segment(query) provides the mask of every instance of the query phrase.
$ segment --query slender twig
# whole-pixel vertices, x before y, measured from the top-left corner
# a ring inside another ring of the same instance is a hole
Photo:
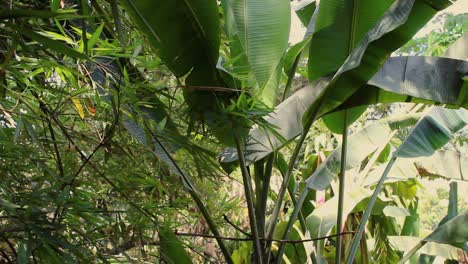
[[[348,231],[350,232],[345,232],[331,235],[327,236],[320,237],[308,239],[298,240],[276,239],[259,238],[261,239],[259,240],[265,241],[276,242],[290,244],[296,244],[308,242],[318,241],[340,236],[352,234],[357,233],[353,231]],[[251,241],[254,239],[252,238],[240,238],[230,237],[216,236],[204,234],[185,233],[181,232],[174,232],[175,235],[179,236],[198,237],[211,238],[215,238],[224,240],[229,241]]]
[[[339,183],[338,206],[338,213],[336,229],[339,234],[342,231],[343,219],[344,190],[345,186],[345,177],[347,154],[348,128],[348,118],[349,114],[347,109],[344,111],[343,126],[342,144],[341,151],[341,159],[340,166]],[[337,238],[337,243],[335,259],[335,264],[341,264],[342,248],[343,241],[341,236]]]
[[[255,212],[254,203],[253,190],[250,176],[247,170],[247,168],[244,153],[244,145],[239,136],[235,134],[234,138],[236,145],[239,158],[239,162],[243,180],[249,218],[254,245],[254,253],[256,260],[257,264],[263,264],[263,253],[259,237],[258,229],[258,225]]]
[[[183,88],[195,90],[206,91],[226,92],[244,92],[248,93],[249,92],[239,89],[231,88],[215,86],[203,86],[185,85],[178,85],[174,88]]]
[[[226,222],[238,231],[246,236],[251,237],[252,235],[246,232],[239,227],[237,226],[224,214],[223,217]]]

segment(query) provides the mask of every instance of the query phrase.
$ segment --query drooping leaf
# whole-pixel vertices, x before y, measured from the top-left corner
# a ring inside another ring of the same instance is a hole
[[[403,143],[394,154],[395,157],[411,158],[415,157],[428,156],[432,155],[434,151],[445,145],[451,138],[453,133],[465,127],[468,122],[468,111],[464,109],[452,110],[440,108],[436,108],[417,123]]]
[[[310,46],[309,55],[308,70],[309,80],[312,81],[333,73],[337,71],[357,44],[374,25],[389,7],[394,0],[376,1],[369,0],[359,1],[348,1],[330,0],[328,1],[320,1],[318,14],[314,38]]]
[[[468,211],[465,211],[460,214],[444,224],[435,229],[432,233],[427,236],[424,240],[430,242],[434,242],[452,245],[466,250],[466,245],[464,245],[468,240],[468,225],[465,223],[468,223]]]
[[[437,243],[431,243],[428,243],[421,248],[419,252],[423,254],[434,256],[439,256],[448,259],[453,259],[457,260],[459,256],[460,249],[457,248],[450,245],[446,245]],[[401,252],[407,252],[411,250],[422,238],[410,236],[389,236],[388,238],[391,245],[397,250]]]
[[[380,71],[368,82],[374,84],[364,86],[335,110],[341,110],[357,106],[380,103],[401,102],[412,102],[439,103],[462,106],[466,107],[468,88],[467,81],[462,82],[462,77],[468,74],[468,62],[443,58],[419,57],[396,57],[388,60],[381,69],[389,73],[394,73],[398,76],[385,75]],[[294,139],[302,130],[301,117],[311,103],[317,100],[319,93],[324,86],[317,82],[315,87],[307,86],[298,91],[276,107],[275,112],[265,119],[279,129],[275,130],[287,141]],[[283,145],[284,141],[279,140],[273,135],[254,127],[250,132],[250,137],[246,149],[251,154],[247,156],[248,160],[255,160],[260,159]],[[229,158],[226,162],[238,159],[232,149],[228,149],[222,154]],[[439,86],[433,86],[432,82],[439,84]],[[394,79],[400,82],[388,82]],[[373,85],[382,85],[382,89]],[[422,73],[418,68],[425,69]],[[413,66],[408,68],[408,63]],[[435,75],[434,72],[442,72]],[[427,89],[428,85],[432,90]],[[447,79],[444,78],[447,73]],[[322,82],[327,83],[324,79]]]
[[[375,74],[392,52],[408,41],[435,14],[437,8],[443,9],[452,3],[449,1],[440,1],[435,6],[422,1],[408,0],[399,0],[394,3],[384,14],[356,46],[331,80],[325,79],[315,81],[322,87],[320,93],[316,100],[309,106],[303,117],[302,122],[305,124],[311,123],[319,117],[334,109],[347,99],[369,80]]]
[[[431,155],[436,150],[446,144],[452,138],[451,134],[456,132],[461,129],[466,125],[467,119],[463,117],[462,112],[466,117],[465,109],[454,110],[441,108],[435,108],[420,120],[410,132],[404,141],[393,154],[377,184],[371,197],[368,205],[362,217],[357,233],[354,238],[348,253],[347,262],[348,264],[352,263],[362,236],[376,200],[396,160],[400,157],[415,157]],[[413,254],[418,248],[416,247],[409,253]],[[418,243],[419,248],[424,243]]]
[[[362,129],[352,134],[348,137],[348,151],[353,154],[347,156],[346,169],[350,169],[360,165],[364,159],[383,144],[386,145],[392,136],[392,132],[394,129],[412,125],[417,122],[419,115],[408,114],[406,115],[397,116],[382,120],[369,125]],[[323,190],[336,178],[340,170],[341,147],[334,150],[314,173],[306,180],[308,188],[311,188],[317,190]]]
[[[393,180],[408,179],[413,178],[417,176],[422,177],[454,179],[468,181],[468,159],[463,155],[455,151],[438,150],[432,155],[427,157],[407,158],[399,158],[395,163],[389,173],[389,181]],[[387,163],[385,163],[375,167],[369,174],[364,181],[364,185],[368,186],[373,184],[378,181],[384,170]]]
[[[462,79],[468,72],[468,63],[465,61],[444,58],[426,57],[398,57],[390,59],[391,63],[386,63],[372,79],[368,83],[346,101],[343,104],[340,108],[346,108],[358,105],[366,105],[379,103],[402,102],[420,102],[424,103],[437,102],[442,102],[446,104],[468,107],[467,102],[466,85],[464,85]]]
[[[466,251],[467,247],[466,243],[468,240],[468,225],[466,224],[468,221],[468,209],[451,220],[442,225],[438,227],[431,233],[417,244],[400,260],[399,264],[403,264],[423,246],[429,242],[434,242],[442,244],[450,245],[461,249]]]
[[[212,0],[208,1],[195,0],[185,1],[176,1],[166,0],[162,1],[140,0],[126,0],[120,2],[143,34],[147,37],[149,42],[156,51],[159,56],[173,73],[178,77],[182,77],[191,71],[189,79],[202,85],[204,81],[216,82],[217,76],[216,64],[218,59],[218,52],[220,40],[219,33],[219,24],[218,11],[216,1]]]

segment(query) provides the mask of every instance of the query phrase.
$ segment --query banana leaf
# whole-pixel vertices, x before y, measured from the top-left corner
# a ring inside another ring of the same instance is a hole
[[[371,213],[376,200],[396,160],[400,157],[411,157],[411,158],[430,155],[447,143],[448,143],[452,136],[451,135],[461,129],[467,124],[466,113],[465,109],[454,110],[441,108],[434,108],[416,124],[404,141],[393,154],[375,188],[374,192],[362,217],[357,233],[354,238],[350,249],[347,256],[347,263],[352,263],[362,236],[365,230],[367,221]]]
[[[468,93],[468,85],[461,79],[468,74],[468,62],[446,58],[420,57],[395,57],[388,60],[381,69],[368,83],[373,83],[362,88],[346,102],[335,110],[341,110],[357,106],[379,103],[400,102],[411,102],[440,103],[453,106],[457,106],[467,107],[467,99],[461,99]],[[315,87],[307,86],[301,89],[277,106],[274,112],[264,119],[277,128],[276,132],[285,140],[278,139],[270,132],[257,127],[251,129],[246,149],[247,153],[247,160],[251,162],[262,158],[280,147],[300,134],[302,130],[301,118],[308,106],[316,100],[328,81],[323,79],[317,81]],[[226,149],[220,156],[222,162],[231,162],[237,160],[237,154],[234,149]],[[383,72],[396,74],[396,76],[387,76]],[[442,86],[435,87],[429,82],[434,82]],[[434,91],[426,89],[428,84]],[[418,76],[411,76],[415,73],[422,74]],[[424,73],[417,69],[425,69]],[[392,83],[387,80],[396,80]],[[438,72],[442,74],[433,74]]]
[[[366,84],[384,63],[391,53],[410,40],[413,35],[435,15],[437,9],[442,9],[450,5],[451,1],[439,1],[436,3],[428,3],[423,1],[407,0],[400,0],[393,3],[390,7],[376,23],[366,34],[354,48],[331,80],[320,80],[315,81],[322,87],[318,98],[307,109],[302,119],[303,124],[310,124],[322,115],[332,111],[359,89],[362,86]]]
[[[281,62],[288,45],[290,22],[290,5],[289,1],[275,0],[257,1],[259,0],[229,0],[232,10],[240,42],[247,57],[248,62],[258,85],[258,91],[255,92],[260,100],[270,107],[274,106],[278,90],[278,85],[280,74]]]
[[[389,173],[388,181],[414,178],[417,176],[431,179],[436,178],[441,178],[468,181],[468,159],[466,156],[454,151],[437,150],[433,155],[427,157],[409,158],[399,158],[395,163]],[[375,184],[379,179],[388,163],[377,165],[369,174],[364,181],[364,186],[369,186]]]
[[[294,10],[301,22],[302,22],[303,26],[307,27],[312,17],[317,6],[317,2],[314,0],[303,0],[305,1],[301,1],[295,6]]]
[[[353,154],[347,156],[347,160],[345,169],[349,170],[350,169],[361,165],[362,161],[368,156],[380,147],[387,144],[391,136],[394,129],[406,126],[413,125],[417,122],[419,115],[412,115],[402,115],[382,120],[369,125],[358,131],[352,134],[348,138],[348,152]],[[309,189],[321,190],[327,188],[332,180],[336,179],[340,171],[341,150],[341,146],[334,150],[314,173],[307,178],[306,182]]]
[[[457,260],[461,251],[461,250],[457,248],[450,245],[439,244],[431,242],[432,243],[428,243],[420,249],[420,253],[433,256],[438,256],[442,257],[446,259],[452,259]],[[397,250],[401,252],[407,252],[411,250],[422,238],[409,236],[389,236],[388,238],[391,245]]]
[[[399,263],[401,264],[405,263],[408,259],[422,247],[429,242],[433,242],[442,244],[449,245],[456,247],[462,250],[467,250],[466,242],[468,241],[468,225],[466,224],[468,221],[468,211],[465,211],[460,214],[444,224],[436,228],[433,232],[423,239],[412,248],[402,259]]]
[[[335,73],[344,62],[351,52],[363,38],[365,35],[376,23],[393,2],[393,0],[375,1],[370,0],[356,1],[329,0],[327,1],[320,1],[315,31],[314,38],[310,45],[309,53],[308,72],[309,80],[313,81],[319,78]]]
[[[190,72],[189,79],[191,84],[196,85],[207,85],[203,82],[216,83],[218,76],[216,65],[218,59],[220,39],[219,28],[218,8],[216,1],[212,0],[208,1],[194,0],[188,1],[179,1],[165,0],[161,1],[141,0],[126,0],[120,1],[132,20],[146,37],[158,55],[172,72],[179,78]]]

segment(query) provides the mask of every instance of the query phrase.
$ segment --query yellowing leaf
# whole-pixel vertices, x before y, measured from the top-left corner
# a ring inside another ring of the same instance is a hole
[[[79,99],[73,98],[71,99],[74,105],[77,112],[82,120],[84,120],[85,116],[83,107]]]

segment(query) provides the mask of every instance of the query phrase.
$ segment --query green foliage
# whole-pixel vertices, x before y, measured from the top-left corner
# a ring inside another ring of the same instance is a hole
[[[452,107],[467,107],[467,65],[463,39],[444,53],[445,58],[413,57],[388,58],[391,53],[410,40],[400,53],[438,55],[462,34],[464,16],[449,16],[444,30],[433,32],[426,39],[409,40],[435,13],[449,5],[449,1],[428,2],[419,0],[383,1],[304,1],[295,9],[302,23],[308,27],[304,40],[288,48],[290,17],[290,1],[269,0],[175,1],[31,1],[13,1],[0,10],[0,101],[0,263],[282,263],[324,263],[348,254],[347,263],[395,263],[415,245],[409,256],[423,245],[421,259],[428,262],[436,254],[453,260],[466,241],[466,212],[458,213],[456,191],[451,190],[449,208],[445,218],[434,220],[434,232],[420,239],[420,225],[428,224],[420,209],[428,207],[421,194],[421,178],[466,180],[465,153],[458,151],[465,139],[457,132],[466,125],[466,110],[436,108],[427,114],[423,105],[409,109],[384,103],[396,102],[437,103]],[[293,86],[297,74],[308,77],[312,83],[302,88]],[[229,163],[230,176],[223,172],[216,158]],[[326,237],[335,233],[358,230],[354,236]],[[233,166],[239,157],[243,183],[239,184],[240,172]],[[215,153],[227,145],[237,145],[216,157]],[[445,145],[456,134],[457,144]],[[447,211],[434,203],[434,212]],[[340,136],[331,132],[342,133],[346,129],[351,135]],[[350,116],[344,128],[345,110]],[[312,242],[296,241],[323,237]],[[394,245],[399,237],[403,246]],[[288,98],[290,90],[299,90]],[[339,173],[347,176],[338,181]]]

